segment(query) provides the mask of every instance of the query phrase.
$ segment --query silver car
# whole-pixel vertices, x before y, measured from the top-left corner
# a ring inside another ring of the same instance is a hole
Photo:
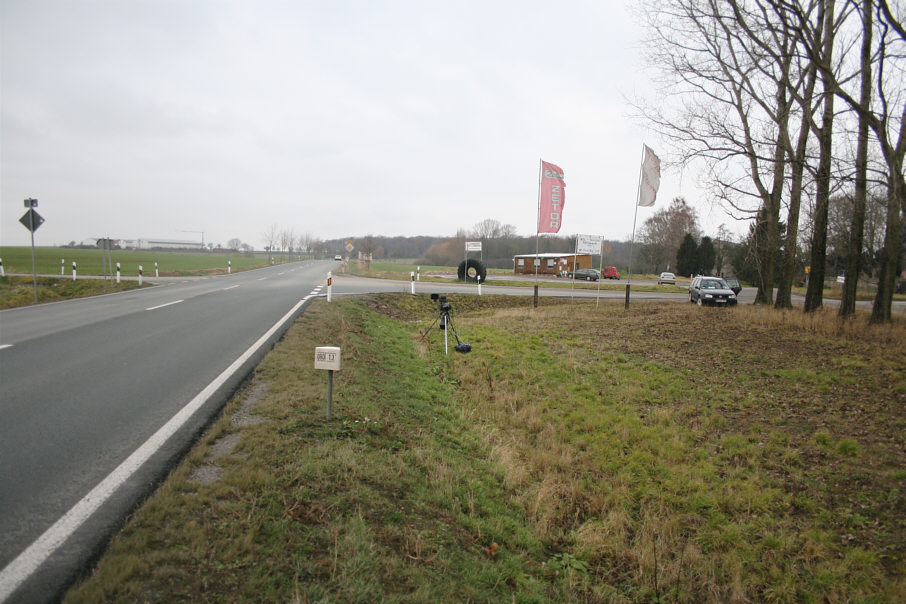
[[[676,285],[676,278],[674,273],[668,272],[661,272],[658,279],[658,284],[671,284]]]

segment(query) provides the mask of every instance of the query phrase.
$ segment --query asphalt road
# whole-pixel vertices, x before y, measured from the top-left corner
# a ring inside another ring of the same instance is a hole
[[[118,526],[136,501],[145,496],[281,334],[280,328],[261,340],[282,318],[283,330],[302,309],[301,301],[326,282],[326,275],[337,263],[317,260],[79,300],[0,311],[0,492],[0,601],[44,601],[52,599]],[[78,506],[95,506],[102,495],[93,490],[193,400],[192,412],[124,475],[96,509],[82,520],[64,516]],[[34,550],[37,540],[62,521],[64,531],[47,539],[44,549]]]

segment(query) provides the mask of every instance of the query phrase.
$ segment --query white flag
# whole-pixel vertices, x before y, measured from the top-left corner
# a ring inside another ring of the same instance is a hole
[[[642,166],[642,175],[641,179],[638,206],[649,207],[654,205],[660,182],[660,160],[648,146],[644,144],[644,158]]]

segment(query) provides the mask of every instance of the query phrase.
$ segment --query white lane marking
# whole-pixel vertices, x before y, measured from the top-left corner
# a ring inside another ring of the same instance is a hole
[[[256,280],[261,281],[268,279],[267,278],[267,277],[263,277]]]
[[[313,296],[309,295],[302,299],[229,366],[115,469],[0,572],[0,602],[4,601],[56,551],[92,515],[200,409],[207,401],[279,328],[287,320],[306,302]]]
[[[282,272],[278,273],[278,276],[281,276],[285,274],[285,272]]]
[[[241,284],[236,284],[238,285],[229,286],[231,287],[222,288],[222,291],[225,291],[239,287],[240,287]]]
[[[0,345],[0,349],[3,349],[8,348],[14,346],[11,344],[7,344],[5,345]]]
[[[183,302],[185,300],[178,300],[170,302],[163,304],[147,308],[144,310],[148,311],[157,309],[176,304]]]

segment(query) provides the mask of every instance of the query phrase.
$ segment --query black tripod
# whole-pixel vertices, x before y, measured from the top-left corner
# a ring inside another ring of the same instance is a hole
[[[438,301],[438,315],[422,336],[421,341],[425,339],[430,331],[435,325],[439,325],[439,329],[444,330],[445,355],[448,355],[448,334],[451,330],[457,343],[453,350],[464,354],[471,351],[471,345],[467,343],[462,342],[458,336],[450,313],[452,309],[452,305],[448,303],[446,297],[435,293],[430,295],[432,300]]]

